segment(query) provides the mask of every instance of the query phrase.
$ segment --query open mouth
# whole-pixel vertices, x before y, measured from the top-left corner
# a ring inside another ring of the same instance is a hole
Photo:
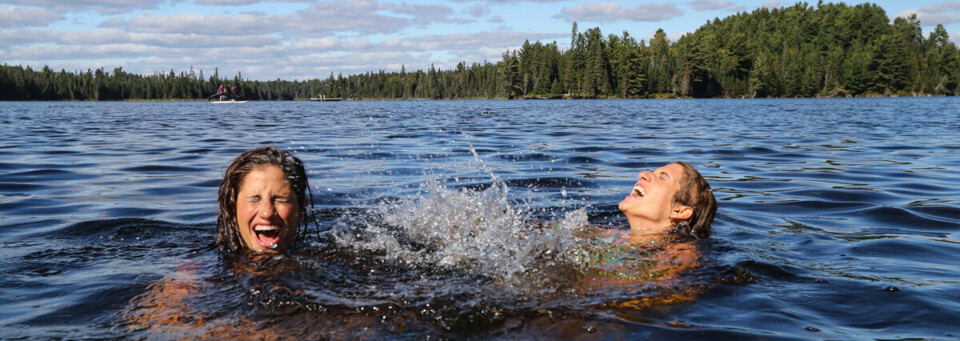
[[[274,225],[256,225],[254,231],[258,245],[264,248],[274,249],[277,248],[281,233],[281,227]]]
[[[646,192],[644,188],[643,187],[639,185],[635,185],[630,194],[637,197],[641,197],[645,196]]]

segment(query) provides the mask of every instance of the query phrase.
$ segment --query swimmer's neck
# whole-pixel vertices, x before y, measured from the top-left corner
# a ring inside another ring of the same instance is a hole
[[[630,227],[629,234],[634,237],[644,238],[649,237],[658,237],[667,235],[674,227],[668,223],[658,223],[646,220],[628,216],[627,218]]]
[[[669,239],[669,233],[667,232],[657,233],[649,231],[631,229],[624,234],[628,240],[635,242],[651,242],[664,241]]]

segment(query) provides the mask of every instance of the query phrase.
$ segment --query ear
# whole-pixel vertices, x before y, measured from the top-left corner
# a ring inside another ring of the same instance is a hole
[[[670,216],[671,220],[678,221],[683,221],[691,218],[693,213],[693,208],[683,204],[675,203],[671,211]]]

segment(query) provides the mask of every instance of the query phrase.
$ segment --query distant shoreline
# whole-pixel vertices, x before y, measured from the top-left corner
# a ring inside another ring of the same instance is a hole
[[[934,95],[930,94],[920,95],[891,95],[870,94],[857,96],[823,96],[801,97],[713,97],[705,98],[670,96],[661,96],[622,98],[611,97],[607,98],[591,98],[566,96],[558,97],[529,97],[508,99],[504,98],[443,98],[439,99],[419,98],[347,98],[337,101],[318,101],[304,98],[269,100],[244,99],[240,101],[259,102],[294,102],[298,101],[309,102],[331,102],[329,103],[356,101],[448,101],[481,100],[502,100],[506,101],[523,100],[640,100],[644,99],[657,100],[682,99],[804,99],[827,98],[922,98],[945,97],[957,97],[953,95]],[[79,100],[75,99],[47,100],[40,99],[34,100],[12,100],[0,99],[0,102],[219,102],[218,100],[204,99],[129,99],[107,100]]]

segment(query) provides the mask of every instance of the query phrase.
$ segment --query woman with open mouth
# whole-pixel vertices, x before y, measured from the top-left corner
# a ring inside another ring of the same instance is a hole
[[[225,251],[234,252],[245,250],[261,253],[283,253],[304,233],[308,198],[310,191],[306,173],[302,161],[288,152],[272,147],[262,147],[247,152],[234,159],[227,169],[219,190],[219,214],[217,222],[217,234],[215,244]]]
[[[699,240],[708,238],[717,209],[717,203],[710,186],[694,167],[684,162],[674,162],[652,171],[646,171],[638,173],[638,179],[627,196],[619,204],[619,208],[627,218],[629,229],[604,229],[585,233],[590,240],[589,252],[576,259],[584,265],[583,279],[576,284],[580,291],[589,292],[617,290],[638,290],[649,294],[613,303],[608,306],[629,309],[645,309],[653,306],[691,301],[711,286],[713,281],[702,282],[697,276],[686,276],[701,267],[702,261]]]
[[[619,208],[625,215],[630,226],[629,238],[639,240],[644,239],[653,240],[665,238],[675,241],[708,238],[717,208],[717,202],[708,183],[693,166],[684,162],[674,162],[650,172],[641,172],[632,190],[619,204]]]

